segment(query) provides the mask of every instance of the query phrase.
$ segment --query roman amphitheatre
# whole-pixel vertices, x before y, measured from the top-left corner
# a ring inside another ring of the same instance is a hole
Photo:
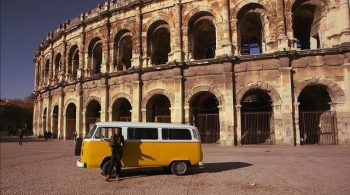
[[[136,121],[192,124],[198,128],[201,134],[202,143],[217,143],[224,146],[255,145],[348,145],[350,141],[350,12],[348,0],[258,0],[251,1],[215,0],[198,1],[188,0],[113,0],[107,1],[60,24],[43,38],[34,55],[35,75],[34,94],[35,100],[33,126],[35,136],[42,135],[45,130],[52,131],[55,139],[69,140],[73,138],[73,132],[77,132],[80,137],[84,137],[95,122],[102,121]]]

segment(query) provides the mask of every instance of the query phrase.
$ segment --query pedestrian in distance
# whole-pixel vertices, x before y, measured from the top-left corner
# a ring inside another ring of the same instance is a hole
[[[50,143],[52,136],[52,132],[50,131],[48,131],[47,135],[47,139],[49,140]]]
[[[120,177],[121,173],[121,161],[124,143],[124,138],[122,134],[121,133],[121,128],[120,130],[117,126],[114,130],[114,132],[110,140],[110,146],[112,151],[111,156],[110,165],[106,176],[105,177],[105,181],[109,181],[112,170],[114,165],[116,164],[116,181],[118,181]]]
[[[23,129],[22,131],[19,127],[18,131],[19,145],[22,146],[23,138],[23,132],[24,134]]]
[[[75,130],[73,137],[74,135],[74,143],[76,143],[77,137],[77,132]]]

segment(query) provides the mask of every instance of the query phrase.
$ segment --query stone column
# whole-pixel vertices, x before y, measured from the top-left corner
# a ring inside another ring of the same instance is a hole
[[[106,39],[103,45],[102,46],[102,57],[101,72],[104,73],[108,73],[109,71],[110,62],[109,61],[109,51],[110,33],[110,26],[111,26],[108,20],[107,18],[105,26],[106,31],[105,34]]]
[[[108,78],[104,77],[102,77],[101,80],[100,92],[101,100],[101,108],[100,115],[101,113],[100,120],[101,122],[108,121],[108,117],[107,112],[109,105],[109,93]]]
[[[174,78],[174,96],[175,96],[173,104],[171,111],[171,122],[174,123],[182,123],[183,121],[183,114],[182,110],[183,106],[183,91],[182,76],[180,75],[175,75]],[[178,69],[179,72],[182,70]]]
[[[222,29],[223,33],[223,37],[222,44],[221,46],[223,50],[223,54],[232,55],[232,44],[230,34],[230,14],[229,5],[229,1],[225,1],[222,11],[223,21]]]
[[[131,66],[136,67],[141,67],[145,66],[145,62],[146,50],[142,48],[148,46],[143,42],[142,25],[142,15],[141,10],[138,10],[138,12],[135,16],[136,20],[136,24],[138,29],[135,34],[135,37],[133,37],[133,51],[131,63]]]
[[[189,108],[189,103],[185,102],[184,103],[184,116],[185,124],[193,124],[191,120],[190,122],[191,117],[190,117],[192,113],[190,107]]]
[[[51,91],[46,92],[48,93],[47,102],[48,102],[47,105],[47,130],[52,132],[53,131],[52,120],[52,100]]]
[[[64,131],[64,123],[65,125],[64,116],[65,111],[66,113],[65,109],[64,100],[64,96],[63,87],[60,87],[59,91],[58,100],[59,104],[58,107],[59,105],[58,118],[58,139],[60,139],[61,138]]]
[[[82,129],[83,129],[81,133],[84,138],[85,136],[87,133],[87,131],[89,131],[89,129],[87,129],[86,122],[86,110],[87,112],[86,108],[83,108],[82,106],[81,110],[82,110],[81,114],[82,120],[81,118],[82,123],[81,121],[82,125]]]
[[[172,49],[171,54],[172,52],[173,56],[171,60],[174,61],[180,62],[183,61],[182,56],[182,42],[181,29],[182,23],[181,25],[182,17],[181,3],[176,3],[175,6],[174,16],[175,15],[178,17],[175,17],[175,25],[173,33],[174,40],[175,41],[171,43],[172,45]],[[170,59],[169,60],[170,62]]]
[[[286,25],[284,21],[285,5],[284,0],[283,0],[278,3],[277,4],[277,11],[276,26],[278,34],[277,41],[278,39],[278,51],[282,51],[289,50],[288,42],[288,38],[286,34],[285,28],[285,24]],[[276,21],[270,20],[270,22],[274,22]],[[276,37],[274,36],[270,36],[274,38]],[[270,39],[269,41],[275,41]],[[269,33],[273,33],[275,32],[271,32]],[[274,28],[273,30],[275,30]]]
[[[242,136],[242,132],[241,117],[241,107],[243,107],[239,104],[237,105],[236,106],[236,112],[237,122],[236,127],[237,125],[236,131],[237,131],[236,135],[237,137],[236,136],[237,141],[237,145],[242,145],[241,140]]]
[[[83,33],[80,33],[80,40],[79,57],[79,67],[77,71],[77,78],[81,78],[85,76],[84,75],[83,72],[85,68],[84,65],[84,55],[85,39],[85,32],[81,32]]]
[[[282,145],[293,145],[294,143],[294,130],[292,110],[293,108],[292,88],[292,84],[291,67],[283,67],[283,65],[281,65],[280,70],[281,75],[280,77],[281,87],[280,94],[281,92],[281,97],[283,100],[281,106],[282,106],[281,111],[281,115],[283,123],[283,128],[281,129],[276,128],[276,131],[280,130],[282,132],[278,132],[282,135],[283,139],[284,140],[279,140]],[[275,117],[275,120],[277,120],[277,117]],[[280,60],[283,61],[283,59]],[[276,103],[278,102],[273,102]]]
[[[182,60],[186,61],[189,61],[191,57],[189,48],[189,44],[188,29],[189,29],[186,25],[186,27],[181,28],[182,34],[182,42],[184,59]]]
[[[66,140],[66,136],[67,132],[66,134],[67,130],[67,114],[66,111],[63,115],[64,124],[64,128],[63,133],[61,137],[62,140]]]
[[[299,104],[300,104],[299,102],[295,102],[294,105],[294,117],[295,133],[295,139],[296,145],[300,145],[301,141],[300,133],[299,120]]]
[[[238,54],[240,53],[239,48],[238,32],[237,25],[237,21],[239,20],[235,19],[232,19],[230,22],[230,23],[232,26],[231,30],[232,34],[231,43],[232,41],[232,53],[237,55]]]
[[[50,58],[49,69],[49,73],[47,81],[48,85],[51,85],[49,86],[53,85],[53,76],[54,62],[53,63],[54,59],[54,51],[51,47],[50,52]],[[52,45],[51,46],[52,48]]]
[[[349,0],[340,0],[339,4],[340,10],[340,15],[341,21],[340,19],[341,33],[340,42],[343,43],[350,43],[350,10],[349,6],[350,2]]]
[[[63,46],[62,60],[62,64],[60,64],[59,80],[59,82],[60,82],[64,81],[65,77],[66,64],[68,63],[66,61],[67,57],[66,59],[67,53],[66,55],[67,51],[67,42],[65,41],[62,42]]]
[[[234,86],[233,85],[234,80],[233,79],[233,67],[231,62],[226,62],[222,64],[223,70],[224,83],[223,90],[221,90],[221,92],[225,99],[224,100],[226,101],[222,101],[218,100],[220,103],[219,107],[220,127],[220,140],[224,140],[225,141],[224,145],[230,146],[234,145],[234,129],[233,129],[235,125],[234,120],[235,119],[234,112],[234,101],[233,92],[232,90]]]
[[[141,107],[140,107],[142,99],[140,85],[140,81],[133,81],[132,84],[133,90],[133,94],[132,98],[133,98],[132,102],[133,102],[132,108],[133,112],[132,111],[131,121],[135,122],[139,122],[143,121],[143,114],[141,119],[140,113]],[[142,111],[141,111],[142,113],[144,112]]]

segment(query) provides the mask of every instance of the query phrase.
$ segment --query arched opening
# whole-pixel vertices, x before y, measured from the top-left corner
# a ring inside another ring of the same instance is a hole
[[[125,98],[118,98],[114,103],[112,109],[112,120],[115,121],[131,121],[131,112],[132,108],[130,102]]]
[[[58,135],[58,111],[59,107],[56,105],[53,110],[52,117],[52,133],[53,139],[59,138],[57,137]]]
[[[79,50],[77,45],[73,45],[75,46],[72,46],[69,52],[68,65],[68,69],[67,71],[71,81],[76,79],[77,77],[77,70],[79,67]]]
[[[61,67],[61,55],[59,52],[56,56],[54,66],[54,82],[57,83],[59,79],[59,73],[61,70],[60,71]]]
[[[74,138],[74,133],[76,130],[76,105],[73,103],[69,103],[69,104],[66,110],[66,125],[65,132],[66,130],[65,138],[63,139],[70,140]],[[61,131],[60,134],[62,133]]]
[[[171,123],[170,101],[166,96],[159,94],[155,95],[148,101],[148,102],[146,106],[147,111],[146,116],[146,121],[149,122],[160,122]]]
[[[101,73],[102,57],[103,56],[102,43],[100,39],[98,38],[94,38],[89,45],[88,54],[88,66],[90,70],[90,76]]]
[[[264,36],[263,21],[264,20],[262,15],[265,10],[261,5],[257,4],[249,4],[242,8],[239,12],[237,17],[238,17],[237,27],[238,31],[240,50],[241,55],[247,55],[258,54],[262,53],[262,45]]]
[[[40,60],[37,62],[36,77],[36,86],[34,87],[39,87],[42,77],[41,67],[42,69],[41,65],[41,61]]]
[[[119,31],[115,39],[114,44],[114,65],[118,71],[122,70],[126,70],[130,68],[131,67],[132,51],[133,44],[131,34],[128,30],[123,30]]]
[[[327,91],[327,86],[323,85],[309,85],[304,88],[301,92],[298,98],[299,106],[299,117],[300,143],[303,144],[337,144],[337,139],[336,112],[331,111],[329,103],[332,101]]]
[[[302,50],[307,49],[313,49],[320,48],[321,43],[320,42],[318,28],[319,22],[317,17],[315,21],[315,14],[316,6],[311,4],[310,5],[308,1],[302,0],[304,1],[296,1],[293,6],[292,8],[293,18],[293,26],[294,36],[297,40],[297,48]],[[314,22],[317,21],[316,23]]]
[[[201,135],[202,143],[216,143],[219,141],[220,137],[219,111],[218,104],[219,104],[217,98],[212,93],[208,92],[201,92],[196,94],[190,104],[192,112],[190,116],[192,122],[193,120],[193,125],[197,127]]]
[[[92,125],[96,124],[95,123],[100,121],[101,111],[101,106],[99,102],[95,100],[91,100],[87,106],[86,111],[86,128],[85,126],[86,134],[87,134]]]
[[[49,74],[50,60],[48,60],[50,59],[46,60],[44,72],[45,77],[44,75],[45,79],[45,84],[48,84],[49,78]]]
[[[212,14],[207,12],[198,12],[189,22],[189,48],[191,48],[193,54],[193,58],[197,60],[200,59],[204,59],[213,58],[215,57],[216,45],[216,28],[214,22],[214,18]]]
[[[269,95],[264,91],[260,89],[252,89],[247,92],[243,97],[241,101],[241,145],[248,144],[270,144],[274,143],[274,131],[272,123],[273,119],[272,110],[272,101]]]
[[[147,34],[148,40],[148,52],[151,59],[152,64],[155,65],[164,64],[168,62],[168,55],[171,49],[170,46],[170,35],[169,28],[168,24],[164,21],[158,21],[154,23],[153,23],[150,27]]]

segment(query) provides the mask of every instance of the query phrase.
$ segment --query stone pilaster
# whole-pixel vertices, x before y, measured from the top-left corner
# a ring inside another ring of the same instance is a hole
[[[292,88],[292,84],[291,67],[280,67],[280,72],[281,76],[280,77],[281,85],[280,94],[282,99],[281,106],[281,114],[283,128],[281,129],[276,128],[275,130],[277,134],[279,133],[283,136],[283,140],[277,140],[284,145],[292,145],[294,144],[294,140],[293,115],[292,116],[293,111],[293,107]],[[274,115],[277,116],[277,114]],[[275,119],[277,118],[276,116]]]

